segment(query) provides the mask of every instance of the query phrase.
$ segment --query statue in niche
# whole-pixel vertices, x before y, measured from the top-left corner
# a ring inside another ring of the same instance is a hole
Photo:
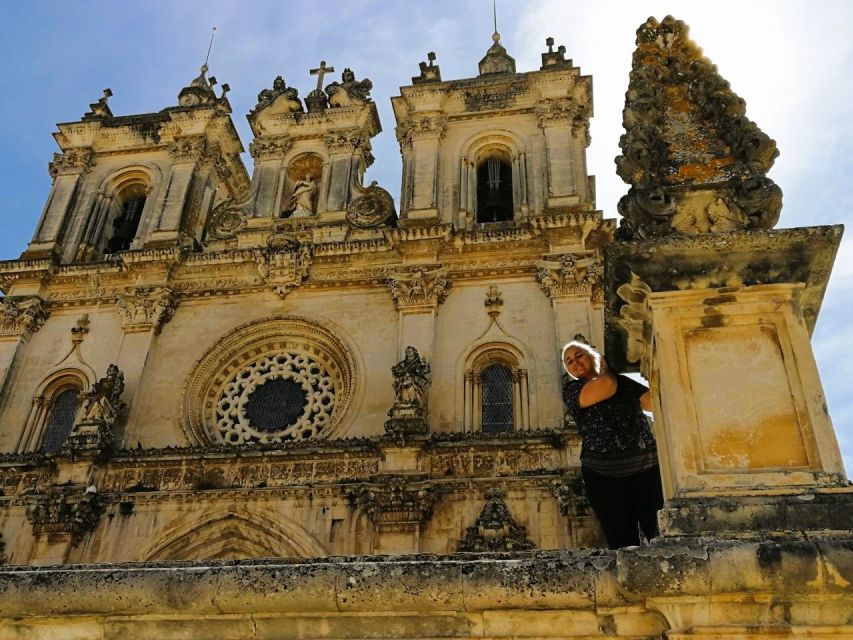
[[[314,204],[314,196],[317,191],[317,184],[312,178],[311,174],[306,174],[304,179],[296,182],[290,199],[289,208],[291,212],[290,218],[309,217],[315,215]]]
[[[401,405],[425,407],[425,398],[429,383],[430,367],[419,354],[414,347],[408,346],[405,351],[404,359],[392,367],[393,382],[395,393],[395,406]]]
[[[279,96],[284,96],[286,100],[287,111],[292,112],[301,112],[304,110],[301,102],[298,97],[298,90],[291,87],[287,87],[283,77],[280,75],[274,79],[272,89],[264,89],[258,95],[258,101],[251,113],[256,113],[265,108],[273,104]]]
[[[287,183],[286,192],[286,200],[283,200],[283,217],[296,218],[308,218],[314,216],[318,211],[318,194],[323,172],[323,159],[315,153],[304,153],[299,156],[289,163],[286,176]]]
[[[371,101],[369,94],[373,87],[372,82],[368,79],[357,81],[354,73],[351,69],[345,68],[342,74],[342,83],[334,82],[325,88],[325,92],[329,97],[329,105],[332,107],[343,107],[362,104]]]

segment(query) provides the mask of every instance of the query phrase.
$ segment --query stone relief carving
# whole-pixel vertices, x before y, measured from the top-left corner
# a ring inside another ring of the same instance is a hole
[[[297,248],[283,251],[277,250],[257,251],[257,269],[263,281],[272,287],[273,291],[283,299],[292,289],[300,285],[308,275],[312,258],[310,245],[304,244]]]
[[[124,375],[115,364],[110,364],[105,376],[96,381],[81,399],[81,404],[73,427],[63,446],[63,452],[74,453],[84,451],[104,452],[112,448],[114,430],[125,406],[121,399],[124,389]]]
[[[262,161],[270,159],[283,158],[292,146],[293,142],[289,136],[282,135],[257,138],[249,144],[249,150],[252,157],[257,161]]]
[[[298,90],[291,87],[287,87],[283,77],[280,75],[273,80],[272,89],[264,89],[258,94],[256,106],[251,110],[251,114],[255,114],[270,106],[282,95],[285,99],[288,112],[303,112],[303,107],[298,95]]]
[[[49,175],[53,178],[59,175],[64,175],[82,173],[88,172],[93,163],[93,151],[89,148],[71,148],[65,150],[63,154],[55,153],[52,160],[48,166]]]
[[[20,336],[25,339],[42,328],[49,314],[40,298],[8,297],[0,298],[0,336]]]
[[[576,470],[565,472],[559,480],[553,480],[551,484],[552,493],[556,499],[562,515],[569,517],[574,517],[588,514],[590,510],[581,473]]]
[[[543,128],[563,123],[568,124],[571,128],[572,134],[583,139],[589,144],[589,119],[591,115],[588,101],[579,101],[573,98],[562,98],[543,100],[534,107],[534,111],[539,121],[539,126]]]
[[[491,318],[497,318],[501,312],[501,308],[504,304],[501,291],[496,285],[491,285],[487,291],[486,294],[485,306],[488,314]]]
[[[392,475],[373,478],[371,482],[362,484],[357,488],[353,496],[356,503],[375,524],[390,525],[418,524],[427,521],[431,516],[433,507],[440,497],[438,491],[431,483],[423,481],[419,478]]]
[[[371,101],[370,92],[373,87],[372,82],[368,79],[357,81],[354,73],[350,68],[345,68],[342,74],[342,83],[334,82],[325,87],[325,92],[328,96],[328,102],[330,107],[344,107],[363,104]]]
[[[46,494],[31,497],[26,512],[27,519],[32,524],[34,535],[51,534],[70,534],[73,545],[79,543],[86,534],[95,530],[103,512],[103,503],[95,487],[91,486],[81,491],[79,487],[51,487]]]
[[[547,256],[538,263],[537,279],[543,292],[550,298],[581,294],[588,294],[595,303],[603,300],[603,265],[600,256],[577,258],[570,253],[560,255]]]
[[[136,332],[154,330],[155,334],[159,334],[164,324],[170,320],[174,314],[177,304],[172,289],[168,287],[139,287],[134,289],[129,289],[124,293],[118,295],[116,302],[116,307],[122,317],[122,327],[125,332]]]
[[[336,153],[351,152],[357,149],[362,149],[369,153],[371,146],[370,138],[360,129],[356,127],[336,129],[324,135],[323,139],[326,146],[330,153]]]
[[[347,208],[346,217],[350,225],[360,229],[376,227],[385,224],[392,223],[395,219],[396,213],[393,198],[386,190],[378,186],[377,181],[373,181],[368,187],[356,186],[356,191],[361,194],[350,202]]]
[[[426,433],[428,429],[427,414],[427,394],[430,383],[430,366],[412,345],[405,348],[405,355],[403,359],[391,368],[395,398],[392,408],[388,412],[389,419],[385,424],[386,432],[392,435],[399,436],[405,434],[419,434]]]
[[[442,304],[447,297],[450,285],[446,277],[446,270],[441,267],[426,268],[426,267],[417,266],[404,271],[394,272],[388,280],[388,284],[391,295],[398,309],[406,307],[437,305]]]
[[[175,162],[189,162],[201,159],[207,150],[207,142],[205,136],[200,135],[190,136],[175,139],[168,147],[169,154]]]
[[[534,544],[527,536],[526,527],[518,524],[512,516],[505,501],[506,491],[499,488],[490,488],[484,494],[487,501],[474,525],[466,529],[466,535],[459,545],[458,552],[487,552],[526,551],[534,548]]]
[[[233,198],[227,198],[213,208],[207,219],[205,227],[205,238],[213,240],[226,240],[235,238],[238,231],[247,225],[248,213],[246,208],[251,200],[247,199],[237,203]]]
[[[619,141],[623,154],[616,158],[617,172],[631,187],[617,207],[623,219],[617,236],[624,239],[655,237],[676,233],[688,234],[771,228],[776,224],[782,204],[782,191],[766,175],[778,153],[775,143],[745,116],[745,102],[736,95],[695,43],[688,38],[688,26],[668,15],[661,23],[651,18],[639,28],[623,118],[626,131]]]

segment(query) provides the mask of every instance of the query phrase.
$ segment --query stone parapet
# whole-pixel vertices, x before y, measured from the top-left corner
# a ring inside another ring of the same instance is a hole
[[[0,572],[0,638],[94,637],[315,638],[433,638],[578,637],[667,638],[802,637],[849,637],[853,630],[848,614],[853,606],[853,552],[850,539],[794,542],[674,541],[618,551],[534,552],[474,555],[328,558],[323,560],[159,563],[6,569]]]

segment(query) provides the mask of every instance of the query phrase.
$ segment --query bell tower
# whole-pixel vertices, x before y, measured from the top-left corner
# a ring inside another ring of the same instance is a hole
[[[497,223],[519,223],[540,216],[595,210],[594,179],[587,175],[586,150],[589,144],[589,119],[592,114],[592,80],[565,58],[565,46],[554,50],[552,38],[548,38],[540,70],[517,74],[514,60],[501,43],[500,35],[495,31],[492,45],[479,63],[478,77],[444,82],[432,52],[420,67],[421,73],[392,100],[403,161],[401,225],[452,223],[458,229],[472,230]]]
[[[109,88],[79,121],[59,124],[54,136],[62,151],[54,156],[49,168],[54,183],[32,241],[22,255],[22,259],[57,257],[63,263],[98,261],[128,249],[194,246],[201,242],[207,216],[217,199],[238,197],[249,190],[248,174],[238,155],[244,150],[230,116],[231,109],[226,95],[230,87],[224,83],[220,97],[214,91],[215,77],[208,78],[205,64],[200,73],[178,96],[178,105],[153,113],[115,117],[107,103],[112,94]]]

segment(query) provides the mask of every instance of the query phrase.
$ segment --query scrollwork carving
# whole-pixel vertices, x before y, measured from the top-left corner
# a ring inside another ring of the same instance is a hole
[[[523,551],[533,549],[535,545],[527,536],[526,527],[518,524],[511,514],[505,500],[507,492],[498,488],[491,488],[486,491],[484,496],[487,501],[474,525],[466,529],[466,535],[459,545],[458,552],[490,552]]]
[[[5,297],[0,300],[0,336],[20,336],[25,339],[41,329],[49,315],[40,298]]]
[[[441,267],[428,268],[417,266],[404,271],[396,271],[388,280],[388,284],[391,295],[398,309],[405,307],[439,305],[446,299],[450,285],[446,277],[446,271]]]
[[[167,287],[139,287],[134,289],[130,289],[117,297],[116,307],[122,317],[122,327],[125,332],[136,332],[152,330],[158,335],[164,324],[169,321],[174,314],[177,304],[171,288]]]
[[[103,503],[94,486],[81,491],[79,487],[51,487],[47,493],[30,499],[26,512],[27,519],[32,524],[34,535],[51,534],[70,534],[73,545],[79,543],[84,535],[96,529],[103,511]]]
[[[371,519],[376,524],[419,524],[429,519],[435,504],[440,498],[439,492],[431,483],[396,475],[375,477],[370,483],[362,483],[354,493],[354,501]]]
[[[63,154],[56,153],[48,166],[49,175],[53,178],[59,175],[77,174],[87,172],[90,168],[93,162],[93,154],[91,148],[71,148],[65,150]]]
[[[603,265],[599,256],[577,258],[570,253],[560,255],[547,256],[538,262],[537,279],[543,292],[550,298],[572,295],[583,294],[588,294],[595,303],[603,300]]]
[[[373,182],[366,188],[357,185],[356,190],[363,195],[352,200],[347,208],[346,217],[348,222],[354,227],[359,229],[376,227],[385,224],[394,220],[395,212],[393,197],[384,189],[378,186],[377,180]]]

